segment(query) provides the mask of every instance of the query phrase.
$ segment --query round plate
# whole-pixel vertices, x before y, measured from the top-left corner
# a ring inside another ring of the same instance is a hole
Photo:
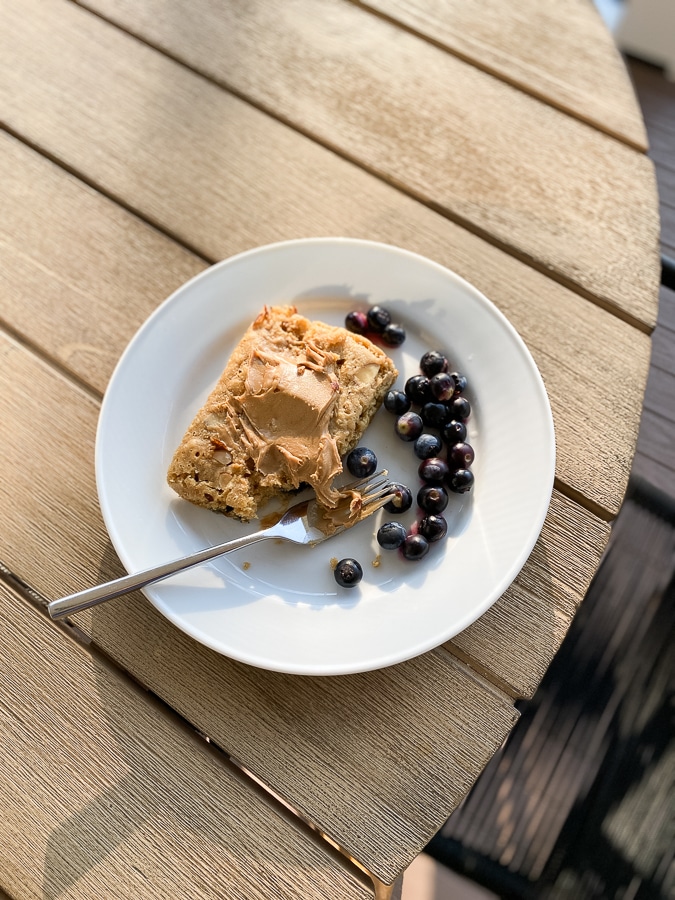
[[[165,483],[168,464],[188,425],[214,385],[236,344],[263,306],[293,303],[303,315],[341,326],[349,310],[381,303],[407,330],[407,341],[389,352],[400,372],[397,387],[418,370],[419,357],[428,349],[442,349],[449,355],[452,367],[468,376],[472,411],[468,440],[476,450],[474,491],[464,495],[451,494],[447,510],[448,534],[421,562],[407,562],[395,551],[381,551],[374,536],[380,522],[396,517],[383,512],[314,548],[264,541],[145,589],[146,595],[161,613],[190,636],[223,654],[253,665],[290,673],[321,675],[351,673],[391,665],[422,653],[453,637],[489,608],[518,574],[538,537],[548,509],[554,476],[554,437],[551,411],[541,377],[526,347],[504,316],[476,289],[449,270],[423,257],[391,246],[359,240],[332,238],[291,241],[252,250],[213,266],[181,287],[145,322],[120,359],[105,395],[97,434],[96,467],[100,505],[114,548],[130,573],[259,529],[259,523],[243,524],[180,500]],[[413,447],[394,436],[394,417],[380,408],[361,443],[371,447],[392,478],[417,490],[419,483]],[[335,584],[330,561],[351,556],[360,560],[365,574],[358,588],[342,589]],[[399,519],[408,526],[415,520],[415,507]]]

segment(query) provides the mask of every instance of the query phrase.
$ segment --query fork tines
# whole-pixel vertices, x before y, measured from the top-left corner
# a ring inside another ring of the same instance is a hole
[[[368,515],[380,508],[394,496],[392,486],[387,477],[388,473],[386,468],[366,478],[360,479],[342,486],[341,491],[355,491],[361,495],[363,512]]]

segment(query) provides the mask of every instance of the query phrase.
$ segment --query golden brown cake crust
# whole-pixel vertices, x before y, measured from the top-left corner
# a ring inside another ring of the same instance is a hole
[[[264,308],[238,344],[212,392],[183,437],[168,470],[168,482],[179,495],[190,502],[244,520],[255,518],[260,507],[270,498],[309,482],[324,505],[333,507],[339,494],[331,488],[333,479],[342,469],[340,458],[356,446],[398,373],[389,357],[366,338],[341,328],[306,319],[291,306]]]

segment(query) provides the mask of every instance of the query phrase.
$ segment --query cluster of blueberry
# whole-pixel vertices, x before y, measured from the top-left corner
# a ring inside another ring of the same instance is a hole
[[[399,549],[407,560],[420,560],[429,552],[429,545],[444,538],[447,533],[447,522],[442,514],[449,501],[448,490],[462,494],[472,489],[474,477],[470,467],[474,460],[474,450],[467,441],[467,421],[471,412],[470,403],[464,395],[467,385],[467,378],[458,372],[449,372],[448,358],[439,351],[428,351],[420,360],[420,374],[407,379],[404,391],[391,390],[385,397],[384,407],[397,416],[395,431],[402,440],[413,443],[414,452],[420,461],[418,473],[423,483],[418,491],[416,500],[424,515],[409,534],[400,522],[392,521],[384,523],[377,532],[378,543],[385,550]],[[348,471],[356,478],[367,477],[377,471],[376,455],[367,447],[357,447],[346,458]],[[339,561],[334,571],[336,582],[343,587],[352,587],[359,583],[363,575],[362,568],[356,560],[350,558]],[[413,503],[413,492],[405,485],[396,482],[393,486],[394,496],[383,508],[390,513],[401,514],[410,509]],[[445,443],[448,448],[444,459],[441,455]]]
[[[345,328],[352,333],[369,336],[378,336],[387,346],[398,347],[405,341],[406,333],[404,329],[400,324],[393,322],[389,311],[379,305],[374,305],[365,313],[361,311],[352,311],[345,317]]]
[[[448,490],[463,494],[472,488],[475,479],[470,468],[474,459],[474,450],[467,442],[467,421],[471,412],[470,403],[464,395],[467,385],[467,377],[457,372],[449,372],[448,358],[439,351],[427,351],[420,360],[420,374],[407,379],[404,391],[391,390],[384,399],[384,407],[397,417],[395,428],[397,435],[406,442],[413,442],[414,454],[421,460],[417,472],[423,483],[417,494],[416,503],[425,514],[410,535],[400,523],[388,522],[382,525],[377,534],[378,543],[385,549],[400,549],[405,559],[416,560],[423,558],[429,551],[429,544],[441,540],[447,533],[447,522],[442,514],[449,503]],[[395,484],[395,497],[384,508],[394,513],[406,512],[413,504],[412,491],[405,485]],[[448,446],[445,458],[441,456],[444,444]]]

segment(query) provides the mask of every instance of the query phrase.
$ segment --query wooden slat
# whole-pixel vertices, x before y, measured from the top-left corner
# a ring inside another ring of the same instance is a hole
[[[321,196],[297,211],[303,222],[291,221],[301,196],[289,197],[287,212],[254,224],[261,241],[298,236],[338,233],[375,238],[413,250],[448,266],[476,285],[500,307],[525,339],[542,373],[551,401],[556,429],[558,478],[576,496],[582,496],[610,517],[617,513],[626,488],[651,348],[647,336],[386,185],[293,134],[294,165],[312,168]],[[0,224],[0,314],[6,323],[102,392],[113,366],[136,327],[166,295],[204,263],[11,138],[0,135],[0,164],[3,174],[3,215]],[[227,256],[254,243],[249,220],[233,220],[224,193],[240,189],[229,177],[199,195],[196,182],[184,183],[156,215],[212,257]],[[225,121],[232,111],[245,111],[258,147],[269,143],[268,126],[272,128],[274,141],[287,131],[209,86],[214,117]],[[169,63],[164,78],[177,90],[200,88],[199,80]],[[255,168],[264,162],[256,159],[247,173],[251,191],[256,189]],[[155,176],[156,165],[148,169],[135,198]],[[150,51],[140,47],[135,67],[140,70]],[[631,359],[631,377],[626,379],[625,360]],[[151,190],[161,197],[161,177]],[[148,96],[137,96],[139,113]],[[120,176],[129,170],[119,158]],[[178,219],[170,218],[181,207]]]
[[[591,3],[586,0],[558,0],[554,4],[531,0],[505,4],[500,0],[484,0],[479,4],[456,0],[359,0],[362,5],[386,15],[454,53],[581,119],[643,150],[648,145],[644,125],[629,78],[613,39]]]
[[[0,583],[0,657],[4,661],[0,670],[0,882],[15,900],[67,896],[73,900],[180,898],[238,897],[285,900],[336,897],[365,900],[374,894],[361,878],[283,814],[172,715],[100,657],[82,648],[6,587]]]
[[[0,294],[0,310],[12,326],[99,390],[104,388],[115,355],[120,353],[133,328],[171,288],[182,271],[181,263],[200,264],[177,247],[175,261],[170,254],[172,243],[14,140],[5,139],[2,156],[9,172],[5,212],[8,229],[4,254],[5,289]],[[534,690],[595,570],[607,536],[607,526],[557,493],[540,544],[514,587],[486,617],[463,634],[458,645],[474,664],[498,678],[515,695],[529,695]],[[561,345],[564,353],[552,359],[544,374],[562,372],[565,379],[558,392],[564,398],[576,389],[564,364],[577,325],[575,319],[564,342],[556,342],[554,354]],[[614,378],[623,378],[623,359],[620,366],[596,374],[607,379],[608,398],[614,397]],[[52,313],[54,297],[60,297],[63,285],[79,285],[61,300],[59,316]],[[73,340],[94,350],[88,354],[68,355],[61,349],[71,347]],[[646,342],[645,337],[605,315],[602,320]],[[550,589],[552,603],[544,609],[537,599],[544,584]],[[62,334],[58,318],[70,309],[68,331]],[[533,611],[538,627],[521,628]],[[89,252],[73,256],[67,247],[86,247]],[[121,326],[116,318],[117,306],[127,314]],[[32,189],[16,192],[11,185],[30,185]],[[571,439],[578,442],[578,429],[573,421]],[[563,398],[560,411],[564,424],[567,404]],[[513,647],[514,632],[521,633],[520,643]],[[545,287],[552,283],[535,274]],[[566,461],[558,469],[565,478]],[[503,268],[498,264],[494,285]],[[583,302],[574,297],[574,302],[583,308]],[[122,271],[116,262],[124,259]]]
[[[160,616],[140,594],[79,614],[76,621],[97,645],[257,775],[387,884],[403,871],[456,806],[512,726],[516,716],[511,701],[441,649],[399,666],[345,678],[301,678],[266,672],[232,662],[189,639]],[[2,448],[3,465],[16,476],[0,484],[3,539],[2,562],[45,596],[56,596],[121,573],[97,509],[92,450],[99,403],[16,343],[4,337],[0,340]],[[354,758],[352,735],[358,733],[363,752]],[[37,453],[35,437],[46,436]]]
[[[153,310],[179,286],[206,267],[207,263],[5,134],[0,134],[0,170],[4,186],[3,213],[0,229],[0,278],[1,290],[0,315],[10,327],[102,394],[112,371],[128,341]]]
[[[290,0],[282,5],[248,3],[243,7],[204,0],[181,8],[156,2],[115,4],[109,13],[150,41],[156,41],[324,143],[553,274],[649,329],[654,324],[658,234],[653,167],[643,155],[344,0],[325,0],[319,17],[311,0]],[[299,206],[322,207],[327,182],[318,183],[314,160],[323,156],[285,129],[265,123],[266,136],[255,139],[248,128],[253,112],[183,73],[179,76],[167,61],[110,29],[86,11],[59,0],[3,0],[7,12],[0,57],[4,62],[6,116],[10,127],[92,175],[129,202],[170,206],[174,222],[187,204],[190,219],[203,217],[204,194],[216,201],[224,179],[233,181],[223,196],[229,221],[247,219],[254,243],[264,240],[281,214],[287,231],[307,231],[307,216],[298,217]],[[139,90],[148,92],[140,106],[133,101]],[[184,233],[185,220],[177,221],[176,233]]]

